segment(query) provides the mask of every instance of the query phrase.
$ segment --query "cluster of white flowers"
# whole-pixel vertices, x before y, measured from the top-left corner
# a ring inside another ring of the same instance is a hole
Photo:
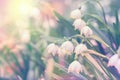
[[[79,44],[75,47],[71,41],[66,41],[62,43],[60,47],[53,43],[49,44],[47,48],[47,53],[54,55],[52,56],[59,55],[57,56],[71,55],[74,51],[76,55],[78,55],[82,53],[88,49],[85,44],[79,43],[81,44]],[[68,72],[74,72],[78,73],[82,71],[82,69],[81,64],[77,61],[76,60],[74,61],[70,64],[68,68]]]
[[[69,55],[73,52],[74,48],[74,46],[72,42],[70,41],[65,41],[65,43],[64,41],[60,47],[53,43],[49,44],[47,48],[47,53],[54,55],[63,56],[67,54]]]
[[[53,43],[49,44],[47,47],[47,53],[54,55],[57,55],[55,54],[61,55],[62,52],[63,55],[67,54],[68,55],[72,55],[70,54],[74,52],[78,55],[83,52],[87,50],[87,46],[86,45],[81,43],[79,44],[75,47],[74,46],[72,42],[70,41],[65,41],[65,43],[64,41],[60,47]],[[74,48],[75,48],[75,49],[74,50]]]
[[[81,31],[81,34],[85,36],[89,36],[93,35],[93,33],[92,29],[88,26],[86,25],[85,21],[80,18],[82,17],[80,9],[76,9],[72,11],[70,15],[72,19],[76,19],[75,20],[73,24],[74,28],[75,26],[75,31],[77,29]]]
[[[66,55],[72,55],[70,54],[75,53],[77,55],[84,53],[84,51],[87,51],[88,49],[86,45],[81,43],[79,44],[75,47],[71,41],[66,41],[62,43],[60,47],[53,43],[49,44],[47,48],[47,52],[53,55],[63,56]],[[90,27],[87,26],[85,21],[81,19],[82,15],[80,10],[79,9],[75,9],[77,10],[72,11],[70,15],[72,19],[73,18],[75,20],[73,24],[74,28],[75,26],[75,31],[76,29],[80,30],[82,36],[83,35],[87,37],[93,35],[93,32]],[[70,64],[68,68],[68,72],[73,72],[77,73],[82,72],[82,66],[79,62],[79,61],[76,60],[74,61]]]

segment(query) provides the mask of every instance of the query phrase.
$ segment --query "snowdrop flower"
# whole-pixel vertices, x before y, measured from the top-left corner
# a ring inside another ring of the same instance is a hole
[[[68,72],[74,72],[79,74],[79,72],[82,72],[82,68],[81,64],[77,61],[76,60],[74,61],[70,64],[68,68]]]
[[[82,34],[88,37],[89,36],[93,35],[93,32],[91,28],[87,26],[83,27],[81,30],[81,34]]]
[[[86,45],[81,43],[82,44],[77,45],[75,48],[75,52],[77,55],[87,50],[87,49]]]
[[[120,72],[120,58],[116,63],[115,65],[114,65],[118,72],[119,74]]]
[[[116,62],[118,62],[119,58],[119,55],[117,54],[113,55],[109,60],[109,61],[107,65],[108,67],[111,66],[115,66]]]
[[[75,26],[75,31],[76,29],[80,30],[87,25],[86,24],[82,19],[76,19],[73,24],[74,28]]]
[[[72,19],[76,19],[81,18],[81,11],[78,9],[76,9],[72,11],[70,15],[70,16]]]
[[[64,54],[68,53],[66,54],[68,54],[72,53],[74,49],[74,46],[72,42],[68,41],[67,41],[63,43],[62,42],[61,49]]]
[[[47,51],[49,54],[56,55],[58,50],[58,46],[53,43],[49,44],[47,47]]]

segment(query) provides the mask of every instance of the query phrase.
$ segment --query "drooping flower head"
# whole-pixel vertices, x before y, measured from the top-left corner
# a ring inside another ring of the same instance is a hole
[[[86,24],[82,19],[76,19],[73,24],[74,28],[75,26],[75,31],[76,29],[80,30],[87,25]]]
[[[77,61],[76,60],[74,61],[70,64],[68,68],[68,72],[74,72],[79,74],[79,72],[82,72],[82,68],[81,64]]]
[[[87,37],[93,35],[93,32],[91,28],[87,26],[83,27],[81,30],[81,34],[82,34]]]
[[[68,41],[67,41],[63,43],[62,43],[61,47],[60,47],[62,51],[62,52],[66,54],[67,52],[67,54],[71,54],[73,52],[74,48],[74,46],[72,42]]]
[[[47,47],[47,51],[49,54],[56,55],[58,51],[58,46],[53,43],[49,44]]]
[[[78,9],[76,9],[72,11],[70,15],[70,16],[72,19],[76,19],[81,18],[81,11]]]
[[[87,50],[87,49],[86,45],[81,43],[82,44],[80,44],[75,47],[75,51],[74,51],[77,55]]]

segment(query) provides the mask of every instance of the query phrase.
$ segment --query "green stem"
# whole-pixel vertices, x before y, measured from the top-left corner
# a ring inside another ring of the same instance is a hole
[[[103,13],[103,17],[106,24],[107,24],[107,21],[105,16],[105,12],[103,7],[101,3],[100,2],[95,0],[101,8],[101,9]]]

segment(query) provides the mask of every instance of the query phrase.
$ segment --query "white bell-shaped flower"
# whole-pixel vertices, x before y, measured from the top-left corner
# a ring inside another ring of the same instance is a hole
[[[77,55],[87,50],[87,49],[86,45],[81,43],[82,44],[80,44],[75,47],[75,51],[74,51]]]
[[[93,32],[91,28],[87,26],[83,27],[81,30],[81,34],[82,34],[87,37],[93,35]]]
[[[67,54],[71,54],[73,51],[74,50],[74,46],[72,42],[68,41],[67,41],[63,43],[62,43],[61,47],[60,47],[63,53]]]
[[[58,49],[58,46],[53,43],[49,44],[47,47],[47,51],[49,54],[56,55],[58,51],[59,47]]]
[[[70,15],[70,16],[72,19],[76,19],[81,18],[81,11],[78,9],[76,9],[72,11]]]
[[[82,19],[76,19],[73,24],[74,28],[75,26],[75,31],[76,29],[80,30],[87,25],[86,24]]]
[[[82,66],[79,62],[75,60],[76,61],[74,61],[70,64],[68,68],[68,72],[74,72],[79,74],[79,72],[82,72]]]

